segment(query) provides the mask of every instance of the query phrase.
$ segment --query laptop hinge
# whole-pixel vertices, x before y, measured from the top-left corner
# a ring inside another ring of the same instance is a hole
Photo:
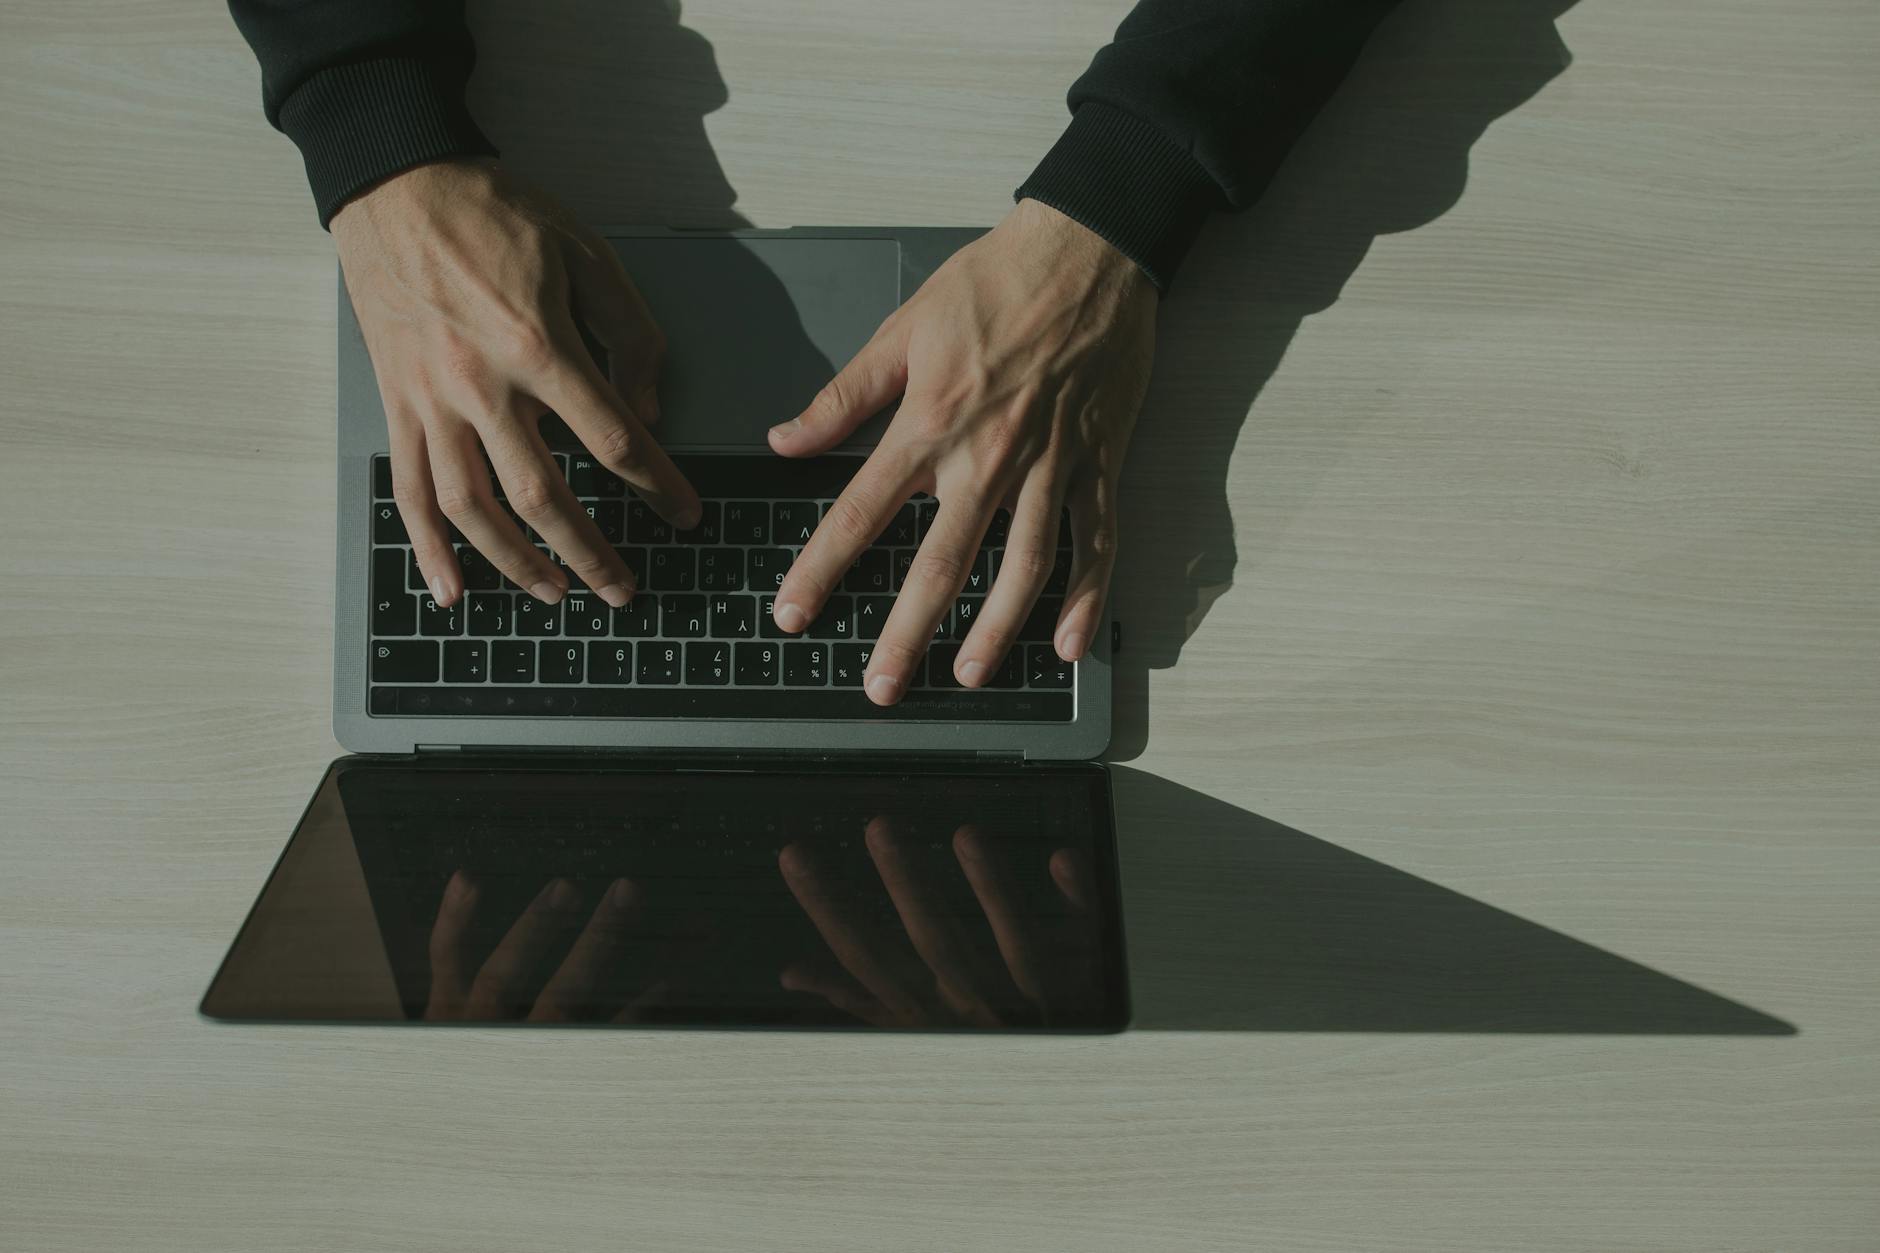
[[[673,748],[594,749],[565,746],[524,745],[479,745],[469,748],[455,744],[420,744],[414,746],[415,754],[447,753],[466,756],[539,754],[561,756],[631,757],[640,760],[668,758],[767,758],[813,762],[848,760],[917,760],[923,762],[968,761],[1024,764],[1026,758],[1021,750],[922,750],[916,753],[891,750],[850,750],[838,752],[778,749]]]

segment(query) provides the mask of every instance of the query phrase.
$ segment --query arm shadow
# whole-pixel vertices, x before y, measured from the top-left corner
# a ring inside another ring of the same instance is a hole
[[[1190,1030],[1793,1036],[1798,1029],[1783,1020],[1522,918],[1145,772],[1112,767],[1136,1026],[1145,1029]]]
[[[1298,143],[1261,201],[1244,214],[1215,219],[1197,243],[1162,311],[1155,374],[1130,453],[1122,493],[1123,535],[1113,606],[1123,643],[1115,658],[1114,733],[1106,759],[1125,762],[1142,754],[1148,734],[1148,671],[1172,667],[1216,600],[1233,585],[1238,541],[1256,550],[1284,530],[1288,503],[1308,499],[1315,484],[1375,417],[1358,400],[1333,412],[1263,416],[1256,429],[1274,453],[1261,459],[1254,491],[1264,504],[1259,523],[1237,529],[1228,504],[1227,478],[1239,432],[1305,318],[1331,308],[1377,238],[1431,223],[1458,202],[1466,185],[1470,148],[1492,123],[1534,96],[1571,62],[1553,23],[1574,0],[1410,0],[1379,27],[1343,85]],[[1168,505],[1173,485],[1180,485],[1181,507]]]

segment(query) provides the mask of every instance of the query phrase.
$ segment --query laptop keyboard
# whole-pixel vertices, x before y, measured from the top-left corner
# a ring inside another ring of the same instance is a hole
[[[958,598],[899,705],[877,708],[860,690],[870,652],[938,504],[924,495],[903,506],[877,543],[861,555],[816,621],[799,636],[787,636],[772,623],[771,605],[784,574],[861,459],[837,456],[798,461],[766,455],[697,455],[672,458],[703,498],[703,519],[693,531],[677,533],[590,455],[556,453],[571,488],[640,583],[628,607],[613,609],[566,570],[571,590],[558,605],[545,604],[510,582],[456,536],[467,594],[455,605],[440,608],[426,589],[392,496],[389,458],[372,462],[369,711],[379,716],[851,719],[1070,721],[1077,667],[1058,658],[1051,642],[1069,574],[1068,522],[1061,527],[1055,568],[1015,647],[991,681],[982,689],[964,690],[952,676],[953,661],[999,569],[1008,516],[999,512]]]

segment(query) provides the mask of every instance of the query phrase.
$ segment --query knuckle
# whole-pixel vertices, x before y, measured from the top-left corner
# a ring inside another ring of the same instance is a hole
[[[851,493],[839,497],[830,508],[828,515],[823,520],[823,525],[832,527],[837,538],[853,545],[864,546],[872,542],[877,532],[875,520],[876,514],[867,498],[857,493],[851,487]]]
[[[592,450],[610,469],[618,469],[633,465],[640,457],[642,451],[640,435],[625,424],[611,426],[597,435]]]
[[[956,586],[963,580],[966,572],[966,562],[961,555],[951,549],[927,547],[920,550],[913,561],[909,576],[910,581],[918,580]]]
[[[532,472],[519,478],[508,493],[509,502],[519,516],[532,522],[544,519],[552,513],[557,502],[557,497],[553,487],[545,476]]]
[[[466,483],[439,484],[436,491],[436,502],[439,509],[448,519],[457,520],[476,516],[483,507],[482,496],[476,488]]]
[[[853,389],[843,374],[838,374],[820,389],[812,401],[809,408],[813,419],[825,423],[839,421],[849,410]]]
[[[485,355],[482,349],[457,335],[451,335],[446,337],[436,350],[438,371],[445,377],[462,384],[477,384],[486,372]]]
[[[523,370],[532,372],[549,364],[555,355],[553,343],[545,327],[533,321],[523,320],[511,323],[501,333],[504,354],[513,365]]]
[[[1051,573],[1055,563],[1054,555],[1038,547],[1027,546],[1019,549],[1008,548],[1002,560],[1000,571],[1011,570],[1026,583],[1041,582]]]

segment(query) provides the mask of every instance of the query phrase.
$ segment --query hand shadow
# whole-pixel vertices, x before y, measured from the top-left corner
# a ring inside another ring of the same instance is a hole
[[[1466,184],[1470,147],[1491,123],[1532,97],[1571,61],[1553,23],[1574,0],[1412,0],[1379,27],[1348,78],[1293,151],[1263,199],[1245,214],[1215,219],[1192,252],[1162,313],[1154,380],[1130,452],[1122,491],[1123,542],[1113,604],[1123,643],[1115,659],[1114,733],[1106,759],[1126,762],[1144,751],[1148,725],[1148,670],[1172,667],[1214,603],[1234,582],[1237,533],[1225,490],[1235,444],[1253,405],[1306,317],[1331,307],[1377,237],[1431,223],[1458,201]],[[1308,499],[1318,479],[1371,417],[1347,398],[1337,411],[1273,415],[1256,425],[1257,438],[1275,451],[1260,461],[1261,524],[1239,527],[1238,541],[1255,546],[1283,531],[1288,504]]]
[[[1118,828],[1132,834],[1120,850],[1136,1028],[1192,1030],[1720,1035],[1791,1036],[1798,1032],[1787,1022],[1468,897],[1152,775],[1123,767],[1112,770]]]

